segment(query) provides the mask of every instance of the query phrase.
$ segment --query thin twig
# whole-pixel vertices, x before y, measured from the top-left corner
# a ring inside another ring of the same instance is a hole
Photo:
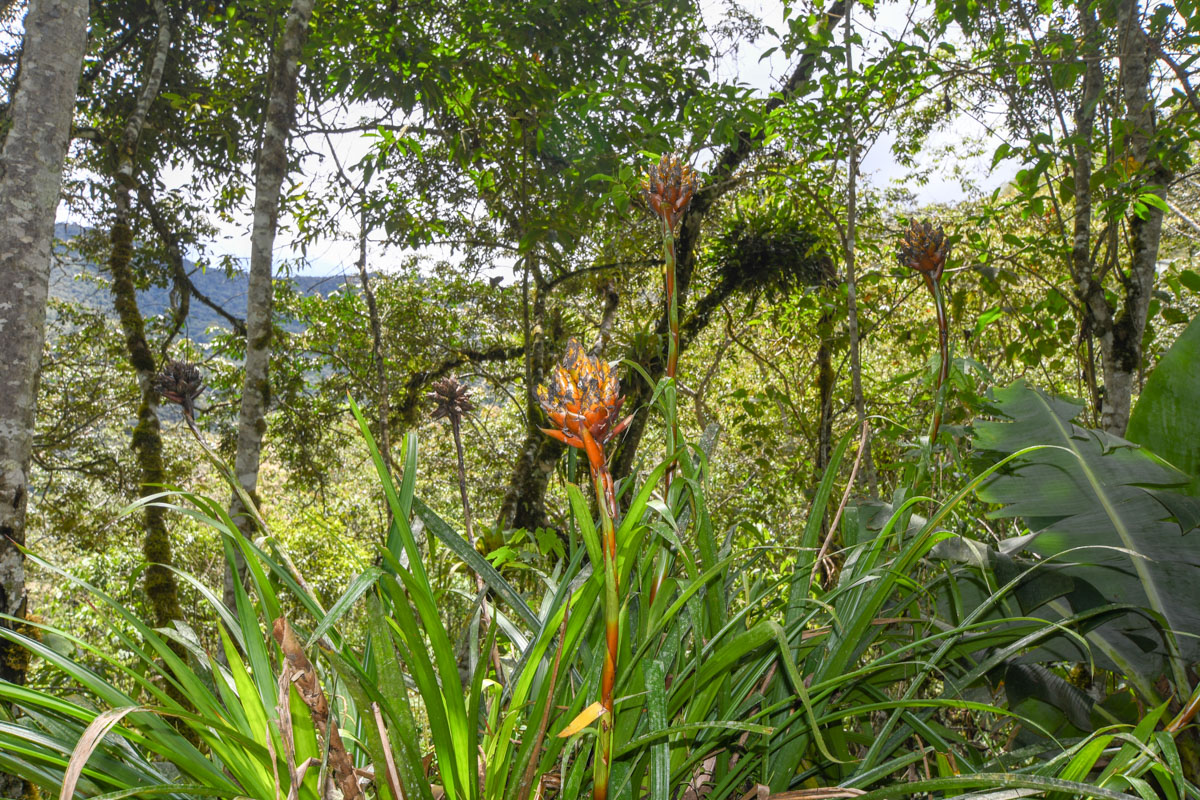
[[[862,424],[862,431],[859,442],[859,446],[846,488],[834,518],[824,539],[813,566],[810,582],[816,580],[818,570],[825,557],[842,515],[855,484],[855,480],[866,448],[866,442],[870,432],[869,421],[864,420]]]
[[[461,420],[459,415],[451,414],[450,419],[457,456],[458,479],[464,514],[464,522],[468,545],[475,550],[475,539],[473,529],[473,521],[466,484],[465,462],[460,429]],[[481,574],[476,571],[475,576],[480,599],[481,632],[485,635],[492,625],[491,615],[487,603],[487,588]],[[498,647],[493,639],[491,655],[497,681],[503,684],[504,678]]]
[[[395,763],[387,731],[383,721],[378,703],[372,703],[371,708],[380,738],[385,760],[385,776],[394,800],[403,800],[406,796],[401,787],[399,775]]]

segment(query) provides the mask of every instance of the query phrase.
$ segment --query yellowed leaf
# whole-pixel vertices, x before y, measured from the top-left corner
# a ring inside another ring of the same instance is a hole
[[[558,734],[558,738],[566,738],[574,735],[579,732],[604,715],[604,708],[600,702],[596,701],[587,707],[568,725]]]

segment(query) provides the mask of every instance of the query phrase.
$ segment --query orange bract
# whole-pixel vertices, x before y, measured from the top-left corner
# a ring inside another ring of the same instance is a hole
[[[618,422],[617,417],[624,400],[620,393],[619,380],[609,364],[602,359],[588,355],[577,340],[571,338],[561,364],[554,366],[551,385],[538,387],[539,402],[556,428],[542,430],[571,446],[585,450],[592,462],[604,463],[601,447],[625,429],[630,418]]]

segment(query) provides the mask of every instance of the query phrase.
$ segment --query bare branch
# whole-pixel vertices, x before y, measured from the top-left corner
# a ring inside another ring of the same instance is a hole
[[[1189,75],[1187,71],[1164,51],[1159,43],[1152,42],[1156,55],[1169,66],[1176,76],[1194,112],[1200,115],[1200,99],[1189,81]]]
[[[629,260],[593,265],[568,272],[555,277],[544,284],[543,289],[548,291],[560,284],[572,279],[586,274],[614,269],[631,268],[640,268],[661,266],[664,261],[660,258]]]

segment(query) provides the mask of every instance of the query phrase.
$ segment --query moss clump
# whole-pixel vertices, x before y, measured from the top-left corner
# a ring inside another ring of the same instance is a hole
[[[827,285],[835,279],[833,261],[825,250],[820,239],[806,220],[799,218],[790,207],[769,206],[740,211],[713,246],[721,285],[727,285],[733,291],[766,291],[769,300],[801,287]]]

